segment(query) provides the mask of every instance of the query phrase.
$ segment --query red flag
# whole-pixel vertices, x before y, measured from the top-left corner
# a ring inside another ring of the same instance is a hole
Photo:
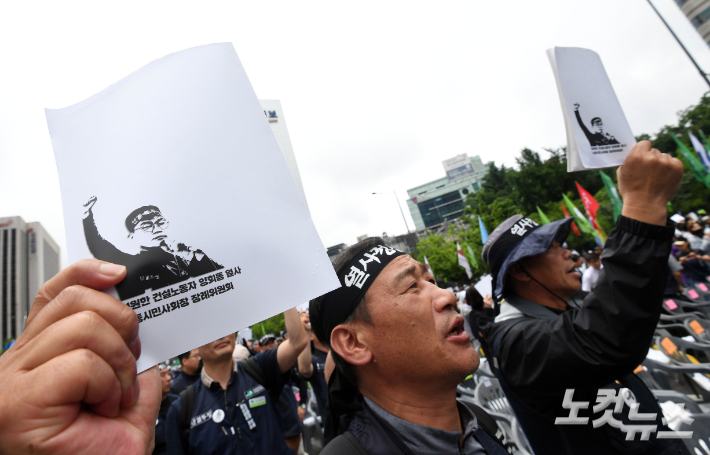
[[[595,222],[592,224],[596,224],[597,211],[599,207],[598,203],[592,195],[587,191],[577,182],[575,182],[582,201],[588,216]],[[594,229],[598,229],[596,225]]]
[[[581,236],[581,234],[579,230],[574,222],[572,222],[571,227],[573,231],[577,236]],[[563,212],[563,213],[566,218],[570,217],[570,216],[564,204],[561,204],[561,205]]]

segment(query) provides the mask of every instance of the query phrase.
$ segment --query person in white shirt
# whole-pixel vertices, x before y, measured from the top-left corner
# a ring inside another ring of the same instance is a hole
[[[599,254],[593,252],[585,254],[585,259],[587,264],[587,268],[582,275],[582,291],[591,292],[597,284],[601,269],[603,268]]]

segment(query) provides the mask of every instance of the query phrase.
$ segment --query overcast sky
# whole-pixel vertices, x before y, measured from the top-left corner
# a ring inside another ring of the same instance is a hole
[[[411,227],[413,223],[406,207],[406,190],[445,175],[440,161],[464,153],[511,166],[523,146],[538,150],[566,145],[564,125],[554,79],[544,50],[554,46],[589,47],[600,54],[634,134],[654,133],[662,126],[676,121],[676,112],[697,102],[708,87],[645,0],[595,0],[396,2],[300,2],[271,0],[256,2],[115,2],[112,8],[105,2],[0,2],[0,216],[21,216],[27,221],[40,221],[63,249],[63,265],[67,264],[59,185],[43,108],[63,108],[85,99],[155,59],[189,47],[225,41],[233,43],[259,98],[281,100],[311,213],[324,245],[355,242],[358,235],[403,234],[406,228],[393,197],[370,195],[374,191],[396,190]],[[710,70],[710,50],[672,0],[655,0],[656,5],[706,72]]]

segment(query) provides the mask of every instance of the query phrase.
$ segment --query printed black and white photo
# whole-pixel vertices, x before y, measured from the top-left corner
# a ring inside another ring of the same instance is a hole
[[[92,209],[98,199],[93,195],[85,205],[83,224],[87,245],[92,255],[97,259],[127,266],[127,277],[116,286],[120,299],[124,300],[141,295],[147,290],[155,290],[224,268],[200,249],[185,245],[169,236],[169,221],[165,219],[158,207],[150,205],[140,207],[131,212],[125,219],[126,236],[140,249],[138,254],[127,253],[117,248],[102,236],[96,226]]]
[[[619,144],[615,137],[604,131],[604,127],[602,119],[599,117],[592,118],[590,122],[593,131],[589,130],[582,119],[579,111],[580,107],[580,103],[575,103],[574,108],[576,119],[580,127],[589,141],[592,147],[615,144]]]

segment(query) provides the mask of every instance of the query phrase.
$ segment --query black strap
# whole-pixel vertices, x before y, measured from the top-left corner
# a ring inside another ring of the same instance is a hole
[[[239,366],[243,368],[245,372],[253,378],[267,390],[272,400],[280,409],[285,411],[288,410],[288,405],[280,399],[280,390],[278,393],[270,387],[266,377],[266,375],[261,366],[253,356],[239,362]]]
[[[190,454],[189,437],[190,429],[190,424],[194,408],[196,392],[194,383],[180,393],[180,431],[181,439],[185,455],[186,454]]]
[[[494,418],[488,414],[486,410],[470,402],[466,401],[462,402],[476,417],[479,429],[484,431],[502,447],[507,449],[507,445],[496,436],[499,430]],[[481,444],[485,446],[480,440],[478,431],[476,432],[477,438]]]
[[[348,431],[346,432],[336,437],[329,443],[326,446],[320,453],[324,455],[369,455],[365,449],[355,437]]]

